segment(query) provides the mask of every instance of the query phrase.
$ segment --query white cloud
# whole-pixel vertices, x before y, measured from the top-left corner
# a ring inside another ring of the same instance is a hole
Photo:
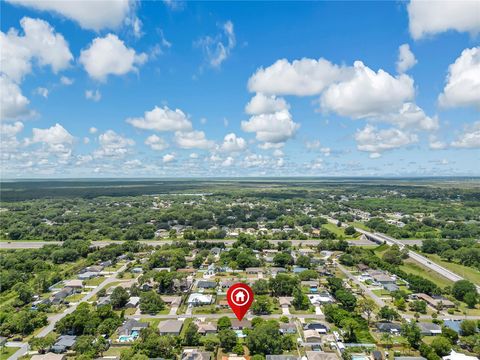
[[[417,61],[413,53],[410,49],[410,48],[409,44],[404,44],[399,47],[399,52],[398,59],[396,65],[398,73],[403,73],[410,69],[411,68],[417,63]]]
[[[229,167],[233,165],[234,164],[234,160],[233,157],[230,156],[228,157],[222,162],[222,166],[225,167]]]
[[[206,139],[205,133],[202,131],[197,131],[193,130],[185,132],[179,131],[175,132],[175,136],[174,139],[177,145],[182,148],[187,149],[197,148],[200,149],[208,149],[214,147],[214,142]]]
[[[272,156],[278,157],[282,157],[284,156],[284,152],[280,149],[275,149],[272,154],[274,155]]]
[[[305,145],[308,150],[312,150],[320,148],[321,144],[319,140],[314,140],[312,141],[307,141],[306,140]]]
[[[65,144],[73,144],[74,137],[61,125],[57,123],[53,126],[49,128],[45,129],[33,128],[32,131],[33,135],[30,141],[32,143],[45,143],[50,145]]]
[[[385,122],[390,123],[402,129],[407,128],[414,128],[419,130],[430,131],[437,130],[439,127],[439,122],[437,117],[428,117],[422,109],[413,103],[404,103],[399,112],[385,115],[379,117],[380,120]]]
[[[439,140],[435,135],[430,135],[429,138],[429,148],[433,150],[439,150],[446,149],[448,145],[444,142]]]
[[[16,119],[25,116],[29,114],[28,106],[29,100],[23,95],[19,86],[4,75],[0,75],[0,120],[12,119]]]
[[[114,158],[118,158],[122,157],[128,153],[130,149],[135,143],[133,140],[122,136],[118,134],[112,130],[108,130],[104,133],[99,135],[98,139],[100,146],[94,153],[95,158],[109,157]]]
[[[278,98],[274,95],[265,95],[261,93],[257,93],[250,101],[245,108],[245,112],[250,115],[256,115],[266,113],[272,113],[286,109],[288,110],[289,106],[286,101],[282,98]]]
[[[288,110],[284,110],[271,114],[262,114],[253,116],[247,121],[242,121],[241,126],[242,130],[248,132],[256,132],[256,140],[267,143],[280,143],[284,142],[295,135],[296,131],[300,125],[294,122]]]
[[[480,5],[478,1],[472,0],[438,1],[413,0],[408,4],[409,23],[409,27],[411,35],[416,40],[430,35],[434,35],[440,33],[450,30],[454,30],[460,32],[468,32],[474,35],[480,32],[480,23],[479,19]]]
[[[61,84],[67,86],[71,85],[75,82],[74,81],[73,79],[66,76],[62,76],[60,79]]]
[[[470,126],[466,127],[464,132],[458,136],[456,140],[451,143],[452,146],[458,148],[480,148],[480,120]]]
[[[150,148],[154,150],[161,151],[165,149],[169,146],[167,142],[162,138],[154,134],[152,135],[151,135],[145,140],[145,144],[149,146]]]
[[[372,153],[372,158],[376,157],[384,151],[395,149],[414,143],[418,141],[417,135],[393,128],[379,130],[375,127],[369,124],[367,124],[364,129],[356,131],[355,138],[357,142],[357,148],[358,150]]]
[[[89,48],[82,50],[79,60],[91,78],[101,81],[105,81],[109,75],[123,75],[133,71],[137,71],[137,65],[143,64],[147,59],[147,55],[144,53],[137,54],[134,49],[126,47],[123,41],[113,34],[109,34],[102,38],[98,37],[93,40]]]
[[[224,61],[229,57],[231,52],[236,44],[236,40],[234,30],[234,26],[231,21],[227,21],[222,26],[222,32],[214,37],[208,36],[199,39],[195,44],[203,50],[207,63],[212,67],[219,68]]]
[[[89,144],[90,142],[90,138],[86,137],[83,138],[83,143],[85,144]]]
[[[42,87],[39,87],[35,89],[35,93],[45,98],[48,98],[49,92],[50,91],[46,88]]]
[[[162,108],[156,106],[151,111],[147,111],[144,113],[144,117],[138,118],[128,118],[126,122],[137,128],[146,130],[167,131],[188,131],[192,130],[192,124],[183,111],[179,109],[171,110],[166,106]]]
[[[10,137],[15,136],[23,130],[24,126],[22,122],[17,121],[17,122],[11,124],[1,123],[0,126],[0,132],[2,136],[3,139],[4,135],[6,137]]]
[[[337,81],[348,79],[351,75],[351,69],[338,66],[322,58],[316,60],[314,59],[304,58],[300,60],[295,60],[291,63],[285,59],[278,60],[272,65],[266,68],[260,68],[252,75],[248,81],[248,87],[250,92],[254,92],[266,94],[307,96],[319,94],[329,85]]]
[[[76,1],[40,0],[42,1],[32,0],[8,0],[10,3],[24,6],[38,10],[53,12],[72,20],[78,23],[82,28],[96,30],[96,31],[107,28],[112,29],[118,28],[129,14],[133,6],[133,1],[129,0],[99,0],[82,2]]]
[[[196,153],[192,153],[188,156],[192,159],[196,159],[200,156]]]
[[[175,155],[173,154],[165,154],[162,159],[164,163],[168,163],[174,161],[175,159]]]
[[[221,149],[222,151],[231,152],[237,152],[242,151],[246,149],[247,145],[246,141],[242,138],[241,137],[237,137],[235,133],[228,133],[224,138],[223,144],[221,145]]]
[[[23,77],[31,72],[32,64],[32,59],[36,60],[39,66],[50,66],[53,72],[56,73],[68,67],[73,57],[69,49],[68,44],[62,35],[55,32],[48,22],[38,19],[23,17],[20,22],[24,35],[20,36],[17,30],[12,28],[5,34],[0,31],[0,46],[2,50],[0,58],[1,72],[6,75],[12,80],[18,83],[23,79]]]
[[[101,94],[99,90],[98,89],[96,90],[86,90],[85,93],[85,98],[92,101],[97,102],[101,100]]]
[[[367,67],[360,61],[354,62],[354,75],[351,79],[331,85],[321,96],[321,106],[323,110],[336,112],[337,114],[358,119],[359,118],[374,117],[383,114],[396,111],[402,107],[403,103],[412,99],[415,95],[414,82],[412,78],[404,74],[394,77],[381,69],[376,72]]]
[[[185,2],[181,0],[163,0],[163,3],[171,10],[176,11],[183,10],[185,6]]]
[[[97,133],[98,129],[95,127],[90,127],[89,129],[89,133],[92,134],[93,134]]]
[[[480,47],[476,47],[463,50],[461,55],[457,58],[455,62],[449,66],[449,72],[447,76],[446,83],[443,93],[439,97],[439,104],[445,107],[451,107],[474,106],[480,109]]]

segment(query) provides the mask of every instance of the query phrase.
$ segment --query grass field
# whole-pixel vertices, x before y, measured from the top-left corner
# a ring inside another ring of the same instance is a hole
[[[436,263],[452,271],[470,281],[476,284],[480,284],[480,271],[476,270],[476,269],[459,264],[442,260],[439,255],[433,254],[421,254],[432,260]]]
[[[329,223],[325,224],[323,224],[322,227],[334,233],[338,236],[341,236],[346,237],[346,235],[343,228],[341,227],[337,227],[336,225]]]
[[[443,277],[432,270],[420,264],[414,260],[409,258],[409,259],[404,260],[404,264],[399,267],[403,270],[408,273],[421,276],[433,282],[442,288],[446,286],[452,286],[453,282]]]
[[[3,347],[2,351],[1,349],[0,352],[0,360],[6,360],[18,350],[20,348],[14,347]]]

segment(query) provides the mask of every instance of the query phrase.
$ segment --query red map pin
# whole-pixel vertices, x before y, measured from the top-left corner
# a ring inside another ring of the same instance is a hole
[[[230,307],[235,314],[238,320],[241,321],[247,312],[251,305],[254,299],[254,294],[251,288],[247,285],[243,283],[238,283],[233,285],[228,289],[227,294],[227,300]]]

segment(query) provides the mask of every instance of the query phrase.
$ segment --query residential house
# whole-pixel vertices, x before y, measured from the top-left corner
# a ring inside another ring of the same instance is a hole
[[[71,279],[73,280],[68,280],[64,281],[64,285],[65,287],[69,287],[76,290],[81,290],[83,287],[83,281],[79,279]]]
[[[312,323],[310,323],[305,325],[304,328],[304,330],[314,330],[321,334],[326,334],[328,331],[328,327],[324,324],[316,322]]]
[[[158,326],[159,331],[161,336],[162,335],[171,335],[178,336],[180,333],[183,326],[183,322],[178,320],[167,320],[165,321],[161,321]]]
[[[288,271],[285,268],[281,267],[271,267],[270,269],[269,267],[270,273],[273,277],[275,277],[280,273],[285,273]]]
[[[455,307],[455,304],[451,301],[444,297],[440,296],[430,296],[426,294],[422,293],[417,293],[419,294],[412,294],[411,297],[415,299],[419,299],[424,301],[429,305],[434,308],[440,310],[440,309],[453,308]]]
[[[422,335],[427,335],[429,336],[438,335],[442,333],[441,326],[437,324],[425,322],[420,322],[416,324],[420,329],[420,331]]]
[[[293,271],[293,273],[298,274],[304,271],[308,270],[310,269],[302,267],[294,266]]]
[[[312,351],[306,351],[306,354],[307,360],[339,360],[339,358],[337,354],[333,352]]]
[[[100,273],[98,272],[94,272],[86,271],[88,272],[84,272],[77,275],[78,279],[82,280],[87,280],[100,276]]]
[[[140,301],[140,297],[136,296],[131,296],[128,301],[125,305],[125,308],[137,308],[137,305],[138,307]]]
[[[377,330],[380,332],[387,333],[396,334],[400,333],[402,327],[400,324],[388,322],[380,322],[376,323]]]
[[[233,330],[237,330],[250,329],[252,326],[250,321],[245,319],[244,319],[240,321],[237,319],[232,319],[231,324],[231,326]]]
[[[97,303],[97,307],[106,306],[104,305],[109,305],[111,302],[110,296],[108,295],[103,297],[98,298]]]
[[[322,292],[318,294],[308,294],[307,296],[309,299],[312,305],[316,306],[319,305],[332,303],[335,301],[333,297],[327,292]]]
[[[57,340],[53,346],[51,347],[51,351],[55,353],[63,353],[72,348],[74,345],[76,341],[76,336],[68,335],[61,335]]]
[[[458,353],[456,352],[452,349],[450,354],[441,358],[444,360],[478,360],[479,358],[475,356],[469,356],[462,353]]]
[[[280,297],[278,298],[279,302],[279,305],[283,308],[287,308],[292,305],[293,297]]]
[[[210,352],[201,351],[197,349],[184,349],[183,354],[182,352],[181,360],[210,360],[213,358],[213,354]]]
[[[308,343],[321,343],[321,335],[315,330],[305,330],[304,333],[305,342]]]
[[[47,352],[49,353],[33,355],[30,359],[31,360],[64,360],[66,359],[66,355],[62,354],[56,354],[51,352]]]
[[[301,359],[297,356],[293,355],[266,355],[266,360],[299,360]]]
[[[213,334],[217,333],[217,325],[216,323],[208,322],[199,322],[198,324],[197,322],[198,332],[199,333],[203,335],[209,334]]]
[[[288,334],[295,334],[297,330],[296,325],[293,323],[280,323],[280,331],[283,335]]]
[[[382,351],[374,350],[372,353],[373,360],[383,360],[383,356],[381,352]]]
[[[129,319],[125,321],[123,325],[118,328],[118,335],[123,336],[130,336],[136,333],[138,334],[142,329],[148,328],[149,324],[149,323],[145,322],[141,322],[134,319]]]
[[[214,281],[206,281],[202,280],[197,282],[197,288],[206,289],[214,289],[217,287],[217,283]]]
[[[52,296],[51,301],[54,304],[58,304],[62,303],[65,299],[66,298],[74,293],[74,289],[69,287],[66,287],[64,288]]]
[[[212,303],[213,301],[213,296],[208,294],[197,293],[194,293],[190,294],[187,300],[187,304],[193,306],[199,306],[208,305]]]
[[[311,294],[312,293],[317,293],[318,291],[318,281],[301,281],[301,286],[308,287]]]
[[[245,269],[245,272],[250,275],[255,275],[262,274],[264,273],[264,269],[260,267],[249,267]]]

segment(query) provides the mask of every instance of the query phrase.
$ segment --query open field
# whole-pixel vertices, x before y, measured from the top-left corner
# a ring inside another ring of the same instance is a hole
[[[476,270],[476,269],[459,264],[442,260],[441,257],[435,254],[422,254],[422,255],[427,257],[436,263],[452,271],[470,281],[477,284],[480,284],[480,271]]]

